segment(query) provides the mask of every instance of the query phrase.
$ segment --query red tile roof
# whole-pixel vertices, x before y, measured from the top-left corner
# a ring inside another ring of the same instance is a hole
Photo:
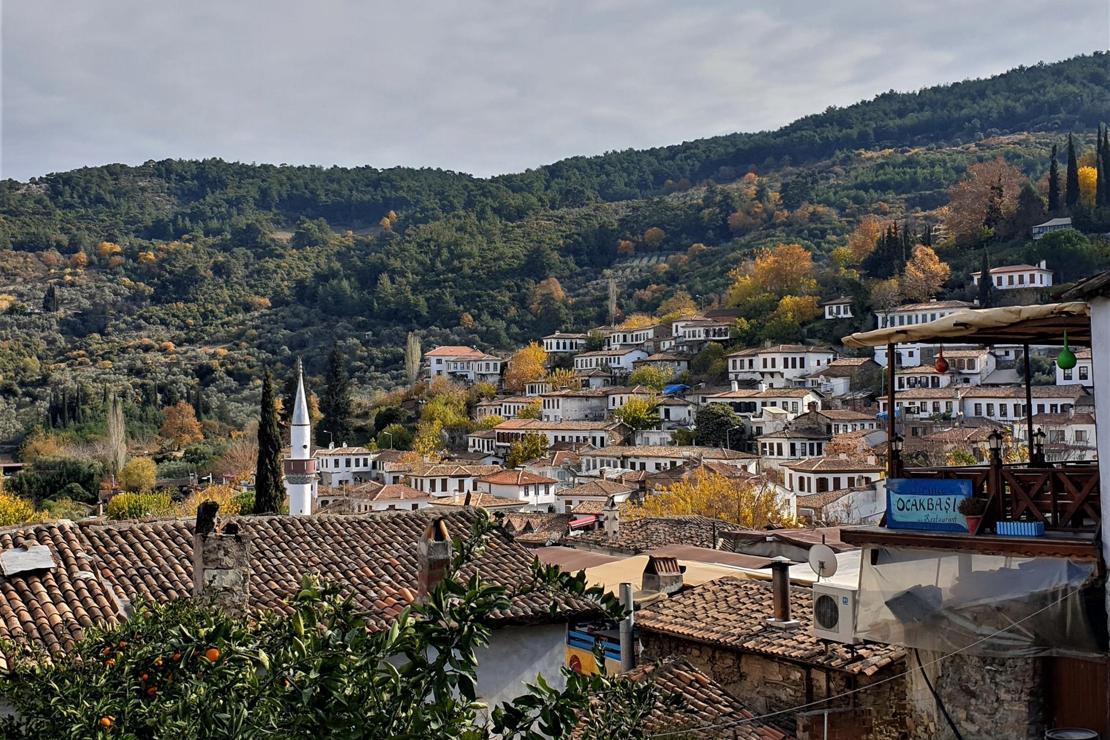
[[[584,534],[574,539],[574,543],[634,554],[653,550],[672,544],[694,545],[700,547],[715,548],[717,538],[727,532],[740,530],[736,525],[702,516],[676,516],[672,517],[648,517],[620,522],[617,536],[611,539],[605,531],[601,530]]]
[[[905,653],[900,647],[866,643],[852,647],[839,644],[827,644],[815,637],[812,631],[812,590],[807,587],[790,587],[791,617],[800,623],[796,629],[786,631],[766,624],[773,615],[771,583],[741,578],[725,577],[703,584],[646,607],[637,613],[637,623],[641,630],[663,634],[746,653],[756,654],[853,674],[871,676],[903,660]]]
[[[555,479],[535,474],[523,469],[508,469],[484,475],[475,480],[494,485],[526,485],[559,483]]]

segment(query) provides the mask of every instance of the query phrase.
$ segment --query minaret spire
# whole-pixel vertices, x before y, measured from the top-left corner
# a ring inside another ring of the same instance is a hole
[[[289,511],[290,515],[308,515],[312,513],[312,506],[316,485],[316,462],[312,454],[311,443],[311,421],[303,381],[303,372],[299,358],[297,364],[297,387],[290,427],[290,453],[284,464],[285,482]]]

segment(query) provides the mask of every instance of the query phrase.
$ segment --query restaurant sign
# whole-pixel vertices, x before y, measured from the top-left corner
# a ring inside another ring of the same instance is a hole
[[[950,532],[967,532],[965,517],[958,510],[960,502],[972,495],[972,484],[971,480],[917,479],[887,479],[887,510],[886,527],[890,529],[911,529]]]

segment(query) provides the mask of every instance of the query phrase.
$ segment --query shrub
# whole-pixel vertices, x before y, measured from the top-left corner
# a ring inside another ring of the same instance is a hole
[[[118,477],[119,484],[126,490],[131,492],[148,490],[154,487],[157,474],[157,467],[152,459],[144,457],[137,457],[128,461],[120,471]]]
[[[114,520],[131,519],[166,516],[172,513],[174,509],[170,494],[164,491],[154,492],[122,493],[115,496],[108,502],[107,511],[107,517]]]

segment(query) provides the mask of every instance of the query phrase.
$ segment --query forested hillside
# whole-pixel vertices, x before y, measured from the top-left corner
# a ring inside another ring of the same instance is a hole
[[[818,278],[806,301],[846,292],[859,298],[861,314],[874,299],[865,280],[891,277],[902,265],[855,265],[847,255],[862,224],[908,227],[932,245],[953,268],[943,294],[961,297],[988,241],[994,260],[1029,258],[1028,220],[1045,215],[1046,181],[1053,144],[1063,153],[1067,134],[1098,171],[1096,131],[1110,116],[1110,56],[1100,54],[913,93],[885,93],[872,100],[809,116],[776,131],[723,136],[656,149],[566,160],[530,171],[486,179],[438,170],[300,167],[203,161],[167,161],[88,168],[0,186],[0,439],[17,439],[56,407],[61,389],[92,394],[107,388],[129,389],[130,423],[160,424],[160,408],[191,398],[212,424],[240,426],[253,414],[263,367],[284,375],[299,355],[313,377],[323,374],[328,349],[337,342],[360,389],[393,387],[401,381],[405,335],[415,329],[426,347],[445,341],[503,351],[558,328],[586,329],[605,320],[605,279],[617,277],[623,314],[656,313],[665,302],[686,295],[701,308],[718,302],[740,306],[760,320],[760,330],[739,331],[737,340],[794,339],[855,327],[809,325],[807,314],[736,291],[738,277],[757,250],[783,243],[799,245],[812,255]],[[1007,218],[989,226],[987,236],[963,234],[949,202],[971,166],[1000,159],[1009,166],[998,206]],[[1099,200],[1074,212],[1091,232],[1109,229]],[[1035,195],[1018,196],[1026,180]],[[1093,246],[1088,264],[1101,264]]]

